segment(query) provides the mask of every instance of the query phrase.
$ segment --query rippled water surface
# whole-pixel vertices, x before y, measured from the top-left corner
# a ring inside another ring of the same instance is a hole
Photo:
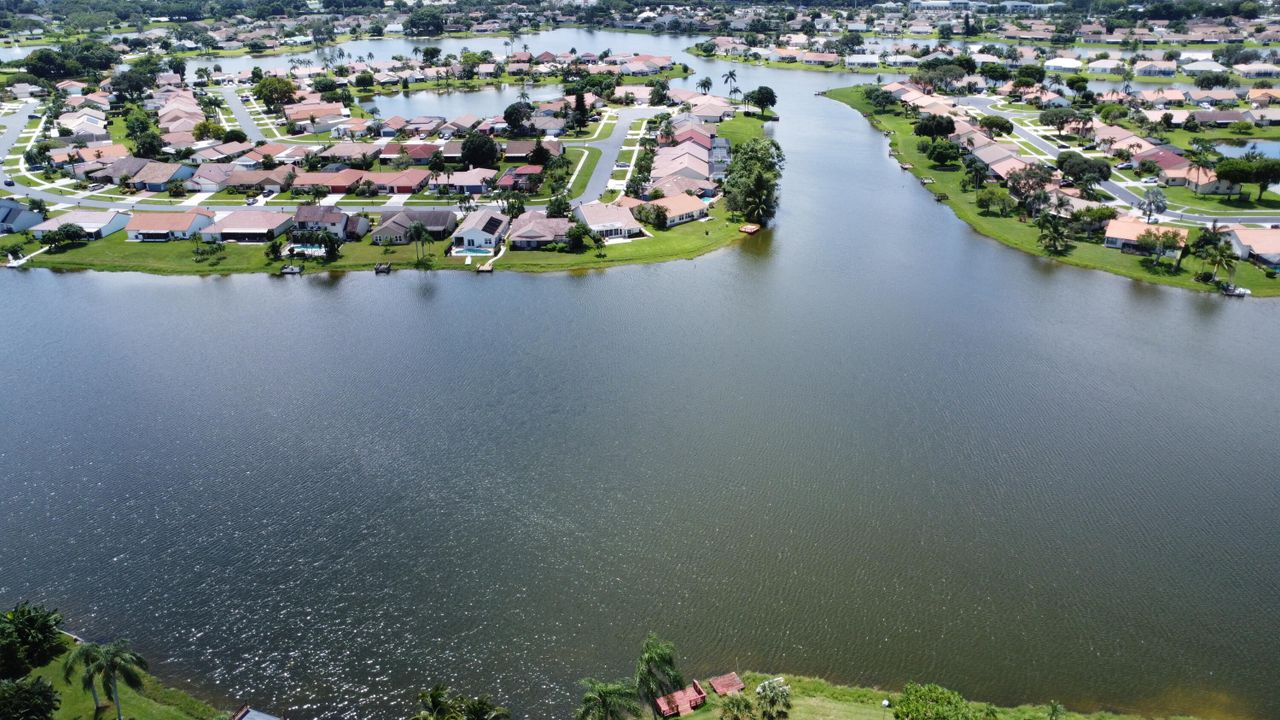
[[[0,602],[31,597],[60,607],[83,635],[133,638],[164,676],[226,704],[243,699],[294,718],[393,718],[405,715],[415,689],[437,681],[497,695],[523,717],[567,717],[581,676],[623,676],[646,629],[675,639],[694,674],[757,667],[885,686],[927,678],[995,702],[1062,700],[1070,706],[1279,717],[1280,541],[1274,450],[1280,419],[1274,380],[1280,333],[1275,300],[1235,301],[1164,289],[1033,259],[973,234],[886,157],[884,140],[848,109],[812,92],[860,78],[739,67],[742,85],[772,84],[782,97],[775,133],[790,158],[776,233],[697,260],[577,275],[435,274],[201,278],[33,271],[0,275],[5,381],[0,407]],[[602,43],[641,50],[650,37],[627,34]],[[731,66],[701,62],[698,73],[718,76]]]

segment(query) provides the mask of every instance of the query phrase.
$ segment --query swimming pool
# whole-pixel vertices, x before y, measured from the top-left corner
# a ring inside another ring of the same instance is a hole
[[[481,248],[468,248],[465,247],[461,248],[454,248],[452,252],[453,255],[462,255],[485,256],[491,255],[493,251]]]

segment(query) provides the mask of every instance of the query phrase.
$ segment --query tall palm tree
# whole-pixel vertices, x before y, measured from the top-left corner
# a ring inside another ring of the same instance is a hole
[[[582,681],[586,690],[576,715],[576,720],[624,720],[640,713],[641,707],[634,687],[625,681],[613,682],[605,682],[590,677]]]
[[[722,81],[731,87],[736,87],[737,76],[736,69],[731,69],[722,75]]]
[[[141,690],[143,684],[142,673],[148,669],[147,661],[135,652],[129,649],[127,641],[118,640],[101,647],[100,653],[88,671],[98,677],[106,697],[114,702],[117,720],[123,720],[119,689],[119,683],[122,679],[126,686],[135,690]]]
[[[1197,256],[1204,262],[1212,267],[1212,282],[1217,282],[1219,269],[1233,270],[1235,265],[1236,257],[1233,246],[1228,242],[1221,242],[1214,244],[1206,245],[1197,252]]]
[[[74,650],[64,658],[63,669],[63,676],[66,683],[70,683],[77,667],[81,668],[80,678],[82,688],[90,693],[95,711],[100,705],[93,669],[99,662],[102,654],[102,646],[96,643],[84,642],[75,646]]]
[[[1140,209],[1146,213],[1149,222],[1153,216],[1164,212],[1167,208],[1167,199],[1163,192],[1159,188],[1151,187],[1145,193],[1143,199],[1140,204]]]
[[[656,699],[683,687],[684,681],[675,664],[675,646],[671,643],[662,641],[657,635],[651,632],[647,636],[637,663],[636,684],[638,698],[649,706],[656,718]]]
[[[708,76],[700,79],[695,87],[704,94],[708,94],[713,86],[713,80]]]

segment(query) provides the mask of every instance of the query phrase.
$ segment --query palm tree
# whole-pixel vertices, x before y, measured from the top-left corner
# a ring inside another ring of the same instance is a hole
[[[791,696],[791,690],[789,686],[781,682],[769,681],[757,688],[757,697],[756,704],[761,720],[786,720],[792,705]]]
[[[720,705],[719,714],[720,720],[754,720],[754,705],[747,696],[739,693],[726,696]]]
[[[709,77],[703,77],[696,85],[697,89],[704,94],[708,94],[713,86],[713,80]]]
[[[81,666],[81,686],[91,694],[95,713],[100,704],[93,669],[100,661],[103,647],[95,643],[85,642],[77,645],[73,651],[64,659],[63,668],[64,683],[70,683],[77,666]]]
[[[736,69],[731,69],[722,75],[722,81],[731,87],[736,87],[737,76]],[[731,90],[730,94],[732,94]]]
[[[644,642],[641,654],[638,660],[635,680],[638,698],[648,705],[656,718],[656,700],[684,686],[684,679],[675,665],[675,646],[671,643],[663,641],[651,631]]]
[[[1061,720],[1065,713],[1065,709],[1063,705],[1059,703],[1055,700],[1051,700],[1048,707],[1048,720]]]
[[[1145,193],[1139,207],[1146,213],[1149,223],[1153,216],[1164,212],[1167,208],[1167,200],[1163,192],[1159,188],[1151,187]]]
[[[635,689],[627,681],[605,682],[590,677],[582,681],[586,690],[576,715],[577,720],[624,720],[638,714],[641,708]]]
[[[1214,244],[1206,245],[1197,252],[1197,256],[1204,262],[1212,267],[1212,282],[1216,283],[1218,279],[1218,271],[1222,269],[1233,270],[1236,259],[1235,250],[1229,242],[1219,242]]]
[[[411,720],[444,720],[455,717],[458,704],[458,699],[444,683],[437,683],[427,690],[420,692],[418,698],[420,710]]]
[[[123,720],[118,681],[123,680],[126,686],[135,690],[141,690],[143,683],[142,674],[148,667],[147,661],[129,648],[127,641],[118,640],[100,647],[99,654],[86,671],[99,678],[100,683],[106,697],[114,702],[117,720]]]
[[[460,717],[464,720],[510,720],[510,713],[507,708],[496,705],[489,696],[485,695],[460,700]]]

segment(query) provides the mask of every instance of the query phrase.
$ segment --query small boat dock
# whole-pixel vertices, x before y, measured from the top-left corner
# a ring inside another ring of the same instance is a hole
[[[392,264],[388,262],[374,264],[374,271],[376,275],[386,275],[391,273],[392,269]]]
[[[282,266],[279,272],[280,275],[299,275],[303,273],[303,266],[288,264],[283,266]]]

